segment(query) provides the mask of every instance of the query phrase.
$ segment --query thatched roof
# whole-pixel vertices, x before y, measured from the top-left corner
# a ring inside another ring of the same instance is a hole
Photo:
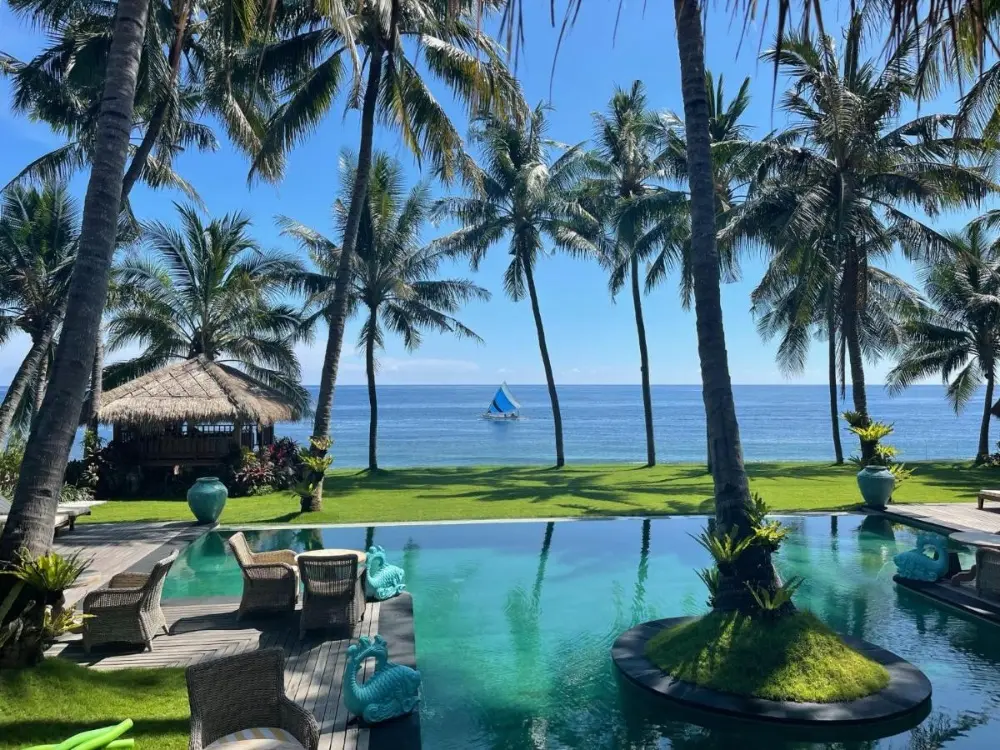
[[[198,422],[231,422],[238,420],[247,423],[273,424],[278,421],[296,420],[300,415],[297,407],[281,394],[231,367],[213,362],[200,356],[161,368],[104,393],[98,416],[100,422],[107,424],[140,425],[168,424],[185,421]]]

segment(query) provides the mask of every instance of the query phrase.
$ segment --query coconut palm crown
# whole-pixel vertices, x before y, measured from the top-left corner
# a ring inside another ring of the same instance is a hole
[[[179,228],[155,221],[144,226],[145,252],[131,253],[115,266],[116,288],[128,291],[114,295],[107,324],[109,353],[136,342],[144,348],[137,357],[107,366],[104,381],[109,389],[177,360],[202,355],[214,361],[233,365],[253,378],[281,392],[301,409],[308,409],[308,395],[299,383],[300,368],[293,346],[300,334],[300,314],[285,300],[303,266],[293,257],[279,252],[262,250],[249,233],[250,220],[241,214],[231,214],[205,223],[194,207],[177,205]]]
[[[29,336],[31,345],[16,372],[0,406],[0,448],[4,444],[17,415],[25,421],[44,391],[45,371],[56,335],[63,318],[66,294],[79,242],[79,208],[64,186],[46,184],[41,188],[13,185],[3,192],[0,208],[0,344],[4,343],[12,332],[21,331]]]
[[[889,373],[887,379],[890,393],[895,393],[928,376],[940,375],[946,386],[946,395],[956,412],[961,411],[976,394],[982,384],[986,383],[976,461],[981,462],[988,457],[991,414],[1000,410],[993,402],[1000,343],[1000,243],[986,220],[973,221],[960,232],[945,233],[944,237],[952,245],[952,253],[923,268],[924,288],[930,304],[914,309],[904,325],[903,345],[897,365]]]

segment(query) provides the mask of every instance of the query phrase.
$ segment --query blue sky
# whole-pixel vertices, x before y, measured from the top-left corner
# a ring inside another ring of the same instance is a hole
[[[549,3],[530,3],[529,34],[517,71],[530,104],[548,98],[551,84],[550,136],[572,144],[591,136],[593,111],[604,109],[615,85],[627,86],[638,77],[645,82],[651,106],[682,112],[671,3],[626,3],[614,43],[612,36],[618,2],[588,2],[559,54],[554,79],[549,78],[557,34],[539,22]],[[241,210],[253,217],[255,235],[264,245],[294,249],[274,228],[273,215],[285,214],[323,231],[331,231],[330,206],[337,192],[337,156],[343,147],[357,148],[357,114],[343,114],[342,102],[310,137],[292,153],[282,183],[247,186],[247,161],[222,138],[217,153],[181,155],[175,166],[198,190],[212,215]],[[595,264],[557,254],[541,260],[536,275],[546,332],[557,383],[634,383],[639,381],[638,353],[631,305],[626,297],[614,303],[608,294],[605,273]],[[507,261],[505,246],[495,247],[473,278],[494,293],[491,302],[469,304],[461,318],[486,341],[482,344],[430,334],[412,355],[391,338],[381,356],[380,383],[544,383],[528,301],[514,303],[504,297],[500,278]],[[825,344],[817,341],[804,374],[789,382],[774,365],[774,343],[761,342],[749,312],[749,294],[763,270],[760,258],[745,258],[742,281],[724,286],[723,303],[732,378],[735,383],[825,383]],[[727,3],[714,3],[708,17],[706,54],[710,70],[724,77],[731,97],[745,75],[752,77],[752,102],[746,117],[759,135],[783,124],[785,114],[772,107],[772,67],[756,59],[761,28],[752,28],[737,55],[742,27],[726,10]],[[674,278],[644,299],[653,383],[687,384],[700,382],[693,313],[681,309]],[[25,164],[61,142],[45,126],[11,114],[9,85],[0,80],[0,184],[4,184]],[[23,60],[32,57],[45,39],[0,5],[0,49]],[[171,220],[177,195],[137,187],[133,193],[134,208],[141,218]],[[341,367],[341,383],[363,383],[363,359],[353,348],[359,326],[351,324]],[[325,335],[323,330],[312,345],[300,346],[304,383],[317,383]],[[0,352],[0,384],[8,383],[28,344],[17,338]],[[399,156],[415,181],[420,171],[396,136],[381,130],[375,145]],[[838,28],[849,4],[827,3],[826,29]],[[953,111],[954,90],[923,107],[927,111]],[[465,129],[465,117],[438,86],[436,92]],[[883,382],[887,362],[869,367],[869,383]],[[969,216],[956,215],[939,218],[939,227],[959,227]],[[913,270],[900,260],[892,269],[913,281]],[[72,185],[82,200],[86,175],[79,176]],[[455,266],[448,275],[470,275],[466,266]],[[446,228],[427,227],[427,239]]]

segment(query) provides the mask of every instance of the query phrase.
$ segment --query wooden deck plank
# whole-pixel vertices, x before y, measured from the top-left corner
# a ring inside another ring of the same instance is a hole
[[[885,515],[906,522],[913,522],[937,528],[948,532],[963,531],[975,531],[989,533],[1000,533],[1000,504],[988,504],[983,510],[978,509],[977,503],[932,504],[890,504],[884,511]]]

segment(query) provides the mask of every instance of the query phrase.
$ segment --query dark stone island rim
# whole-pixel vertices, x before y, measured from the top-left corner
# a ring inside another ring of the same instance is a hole
[[[926,707],[931,698],[932,689],[930,681],[919,669],[892,652],[857,638],[840,635],[846,644],[868,658],[884,666],[889,673],[889,683],[880,691],[856,700],[834,703],[814,703],[770,700],[729,693],[674,679],[647,658],[645,652],[648,641],[661,631],[697,619],[693,617],[677,617],[642,623],[621,634],[612,646],[612,658],[619,671],[634,684],[648,691],[678,703],[708,711],[746,719],[794,725],[855,725],[882,722],[901,717]]]

